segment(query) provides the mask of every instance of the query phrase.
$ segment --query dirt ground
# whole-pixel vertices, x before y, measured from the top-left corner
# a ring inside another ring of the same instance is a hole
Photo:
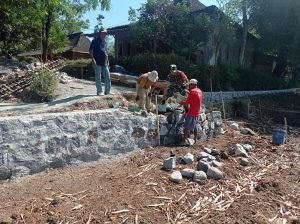
[[[288,139],[285,145],[277,146],[271,144],[271,136],[264,135],[254,136],[243,135],[228,129],[225,134],[209,141],[202,142],[192,147],[178,147],[174,148],[158,147],[133,152],[124,156],[107,158],[95,163],[74,167],[52,170],[17,180],[0,182],[0,223],[128,223],[238,223],[284,223],[282,217],[290,223],[300,223],[300,152],[299,129],[291,129],[289,133]],[[186,167],[196,168],[197,161],[190,165],[181,164],[179,159],[189,151],[198,157],[203,146],[224,150],[235,143],[249,143],[255,147],[250,154],[250,166],[244,167],[240,166],[238,158],[229,156],[226,160],[220,159],[224,164],[223,169],[226,178],[218,181],[210,180],[204,185],[197,184],[188,179],[184,179],[180,184],[171,183],[169,179],[170,173],[161,169],[163,160],[169,156],[171,149],[177,155],[177,164],[176,171]]]

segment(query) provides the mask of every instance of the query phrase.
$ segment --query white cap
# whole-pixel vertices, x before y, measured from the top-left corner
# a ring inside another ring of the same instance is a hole
[[[148,77],[150,81],[155,82],[158,80],[158,72],[154,70],[155,71],[149,72],[148,73]]]
[[[195,79],[191,79],[189,82],[189,84],[192,84],[197,85],[198,81]]]

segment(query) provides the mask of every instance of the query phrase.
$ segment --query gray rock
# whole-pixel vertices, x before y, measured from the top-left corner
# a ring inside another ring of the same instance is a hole
[[[251,145],[247,144],[243,144],[242,147],[248,152],[250,152],[253,148]]]
[[[170,180],[175,183],[180,183],[182,180],[182,175],[180,171],[176,171],[172,172],[172,173],[170,177]]]
[[[203,151],[209,154],[211,154],[212,150],[209,148],[205,147],[204,146]]]
[[[209,178],[219,180],[217,179],[222,179],[224,176],[223,172],[218,169],[219,168],[213,167],[210,166],[209,168],[208,166],[207,175]]]
[[[191,146],[195,144],[195,140],[190,138],[187,139],[189,146]]]
[[[205,172],[201,171],[195,171],[193,179],[194,181],[199,183],[201,184],[205,184],[207,181],[207,176]]]
[[[238,123],[234,122],[230,124],[229,127],[230,128],[237,131],[239,130],[239,126]]]
[[[223,123],[222,120],[223,119],[218,119],[214,120],[214,122],[217,127],[221,127]]]
[[[214,130],[215,128],[215,123],[213,122],[211,122],[209,126],[210,128],[210,129]]]
[[[210,156],[211,155],[206,152],[200,152],[200,158],[206,158]]]
[[[206,114],[207,118],[208,121],[212,121],[212,117],[211,113],[208,113]]]
[[[188,153],[183,157],[183,161],[187,164],[189,164],[193,162],[194,160],[194,155],[190,153]]]
[[[243,166],[248,166],[249,164],[249,162],[247,158],[240,158],[240,164]]]
[[[168,129],[165,125],[162,125],[161,129],[160,127],[160,135],[163,136],[167,134],[169,130]]]
[[[198,171],[202,171],[207,172],[207,171],[210,166],[210,164],[204,161],[200,160],[197,165],[197,169]]]
[[[207,158],[209,162],[210,161],[216,160],[216,157],[211,155],[210,154]]]
[[[202,125],[204,131],[205,130],[209,130],[209,122],[206,120],[205,120]]]
[[[212,149],[211,151],[211,155],[216,156],[220,155],[220,150],[216,149]]]
[[[182,170],[181,169],[181,173],[183,177],[189,178],[193,178],[194,176],[195,170],[193,169],[186,168]]]
[[[241,133],[247,135],[245,134],[253,135],[257,135],[254,131],[249,128],[241,128],[240,131]]]
[[[169,158],[164,160],[163,165],[163,169],[167,170],[168,171],[169,171],[173,170],[176,166],[176,157],[169,157]]]
[[[234,147],[235,152],[235,156],[249,157],[249,156],[246,151],[243,147],[242,145],[238,144],[237,143]]]
[[[214,167],[221,168],[223,165],[224,164],[215,160],[212,161],[212,166]]]
[[[8,179],[12,176],[12,172],[11,169],[10,169],[5,166],[0,166],[0,180],[4,180]]]
[[[215,119],[219,119],[222,118],[222,115],[220,111],[212,111],[211,115],[212,113],[212,117],[215,121]]]
[[[206,114],[205,113],[201,113],[200,116],[200,121],[203,122],[206,120]]]

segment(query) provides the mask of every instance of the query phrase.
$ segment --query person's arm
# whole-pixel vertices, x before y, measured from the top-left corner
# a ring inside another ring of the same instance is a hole
[[[188,83],[188,79],[184,72],[180,71],[180,73],[181,79],[182,79],[184,84]]]
[[[188,98],[182,101],[181,104],[183,105],[187,105],[191,103],[193,96],[193,92],[191,92],[188,94]]]
[[[95,70],[96,69],[96,65],[97,67],[96,62],[93,55],[94,41],[94,39],[91,44],[89,49],[90,57],[92,61],[92,66]]]

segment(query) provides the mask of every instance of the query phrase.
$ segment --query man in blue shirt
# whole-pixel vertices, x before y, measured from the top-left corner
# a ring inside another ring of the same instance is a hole
[[[107,34],[107,30],[105,29],[100,29],[99,34],[99,36],[93,39],[90,46],[89,50],[91,59],[92,59],[92,65],[95,71],[95,76],[97,92],[97,95],[103,95],[101,83],[101,74],[104,78],[105,84],[105,89],[104,94],[106,95],[110,94],[111,83],[109,69],[108,67],[109,65],[107,50],[107,45],[105,39],[105,38]]]

